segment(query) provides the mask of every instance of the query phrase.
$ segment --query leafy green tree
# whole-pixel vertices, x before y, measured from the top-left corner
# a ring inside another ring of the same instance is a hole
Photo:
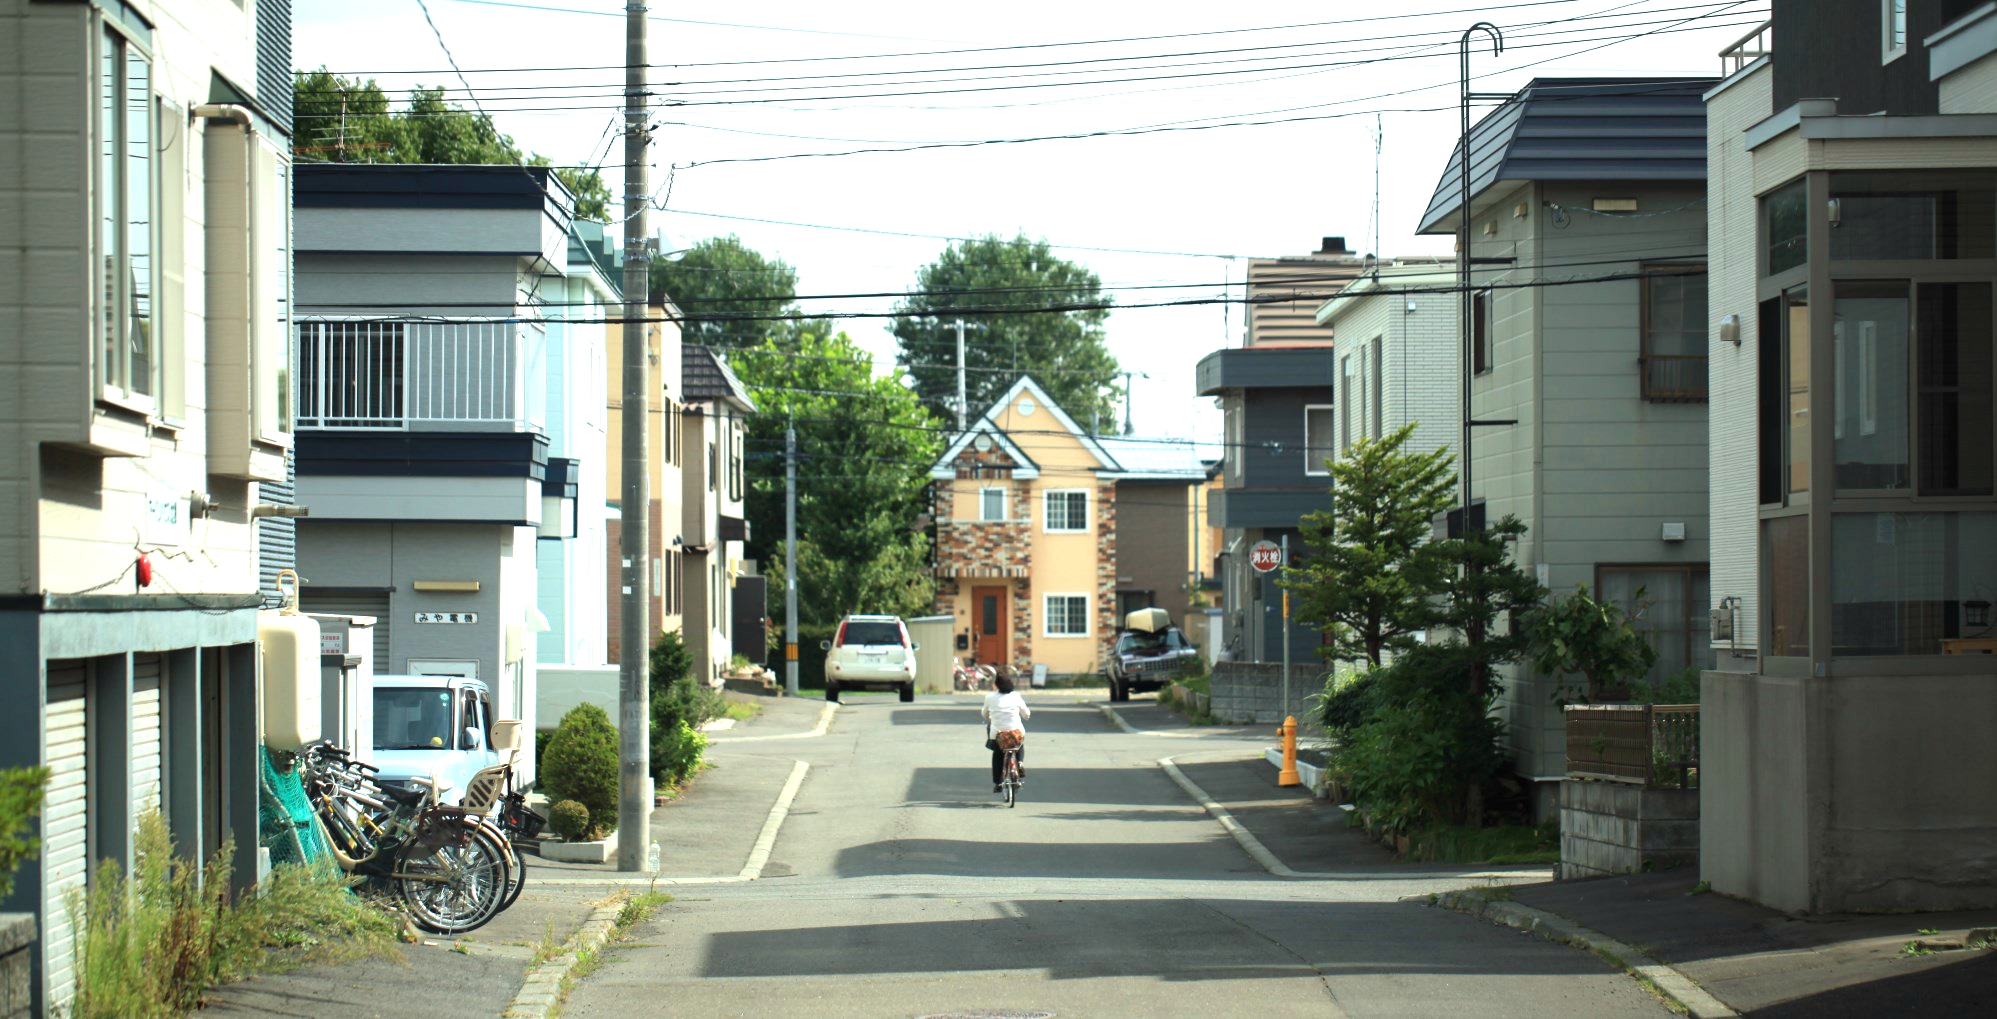
[[[799,622],[830,622],[849,612],[914,613],[933,603],[926,542],[917,521],[926,508],[927,469],[941,451],[943,436],[914,393],[894,378],[873,375],[870,356],[845,334],[823,337],[806,333],[789,350],[774,341],[732,353],[730,360],[761,412],[749,419],[747,473],[756,496],[746,501],[751,524],[750,555],[768,564],[772,576],[781,571],[784,528],[784,434],[788,423],[796,428]]]
[[[488,117],[447,100],[444,87],[414,87],[401,110],[373,79],[347,78],[322,68],[294,73],[295,151],[300,161],[461,165],[502,164],[550,165],[545,156],[525,156],[509,136],[500,133]],[[607,222],[609,190],[597,171],[563,168],[554,171],[578,198],[578,216]]]
[[[960,317],[972,325],[966,335],[967,411],[973,417],[991,405],[1023,374],[1031,374],[1067,414],[1086,429],[1096,422],[1105,429],[1116,420],[1119,365],[1104,343],[1109,299],[1103,294],[1099,277],[1082,265],[1055,257],[1048,242],[1019,236],[1007,240],[994,234],[949,245],[935,261],[917,271],[915,291],[896,304],[892,330],[899,344],[898,362],[910,374],[923,405],[941,420],[955,422],[956,344],[953,320]],[[1075,306],[1073,311],[1043,310]]]
[[[1412,645],[1389,665],[1370,671],[1360,683],[1351,712],[1359,721],[1345,730],[1334,748],[1331,764],[1343,784],[1374,822],[1400,834],[1465,820],[1477,824],[1482,810],[1477,792],[1501,769],[1504,756],[1499,744],[1501,728],[1491,711],[1494,693],[1473,694],[1461,681],[1470,668],[1471,649],[1460,640]]]
[[[1415,427],[1412,423],[1380,439],[1356,441],[1343,458],[1329,463],[1333,478],[1331,508],[1305,515],[1300,528],[1313,554],[1286,572],[1285,585],[1298,594],[1297,619],[1320,626],[1331,637],[1324,653],[1329,659],[1382,665],[1384,653],[1411,647],[1414,633],[1435,623],[1437,612],[1431,596],[1440,588],[1444,563],[1428,539],[1433,515],[1450,507],[1455,482],[1451,455],[1444,449],[1417,453],[1406,448]]]
[[[574,800],[586,807],[593,832],[600,836],[616,829],[619,818],[619,736],[603,707],[585,702],[563,716],[549,744],[539,772],[552,800]]]
[[[24,862],[39,856],[40,845],[32,826],[32,820],[41,811],[49,773],[47,767],[23,767],[0,770],[0,901],[11,895],[15,873]]]
[[[1645,677],[1658,659],[1657,649],[1635,628],[1635,620],[1613,602],[1592,598],[1587,584],[1581,584],[1573,594],[1532,611],[1524,619],[1531,661],[1540,671],[1553,675],[1578,673],[1584,678],[1584,695],[1594,701],[1625,693],[1630,684]],[[1639,590],[1636,597],[1641,604],[1643,592]]]
[[[653,295],[669,297],[687,317],[683,327],[683,341],[725,349],[753,348],[772,338],[786,349],[795,349],[801,335],[825,336],[831,333],[830,322],[798,319],[782,320],[778,316],[798,316],[796,270],[781,259],[764,256],[732,235],[701,240],[677,258],[656,260],[650,265],[650,288]]]
[[[1436,555],[1453,568],[1442,573],[1440,624],[1455,632],[1467,649],[1465,682],[1471,696],[1482,697],[1497,690],[1495,668],[1521,660],[1530,642],[1521,618],[1541,605],[1547,592],[1512,558],[1512,549],[1526,531],[1525,524],[1509,514],[1495,523],[1456,538],[1431,543]]]

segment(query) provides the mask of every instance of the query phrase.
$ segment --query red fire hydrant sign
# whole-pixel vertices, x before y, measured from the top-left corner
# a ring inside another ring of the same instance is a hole
[[[1281,547],[1275,542],[1263,540],[1255,543],[1249,549],[1248,556],[1250,564],[1256,571],[1264,573],[1274,571],[1283,565],[1283,556]]]

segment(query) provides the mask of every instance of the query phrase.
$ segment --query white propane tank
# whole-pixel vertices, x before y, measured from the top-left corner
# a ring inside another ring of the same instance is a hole
[[[322,683],[319,662],[319,627],[317,621],[296,612],[297,575],[291,570],[282,570],[277,581],[281,597],[284,593],[287,576],[290,581],[290,593],[281,609],[258,613],[258,641],[262,656],[264,744],[272,750],[295,751],[321,737],[322,721],[320,694]]]

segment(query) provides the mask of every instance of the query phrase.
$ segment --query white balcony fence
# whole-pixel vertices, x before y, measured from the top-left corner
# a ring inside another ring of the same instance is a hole
[[[1772,53],[1772,20],[1763,23],[1720,51],[1721,71],[1723,76],[1735,74],[1754,61]]]
[[[319,319],[298,321],[294,364],[298,381],[297,427],[307,429],[542,431],[545,425],[546,330],[541,324],[515,321],[433,322]]]

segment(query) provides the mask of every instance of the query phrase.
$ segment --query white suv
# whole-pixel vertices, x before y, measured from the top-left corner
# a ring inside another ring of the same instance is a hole
[[[911,702],[914,698],[916,672],[915,649],[903,620],[894,615],[849,615],[843,619],[833,640],[820,644],[827,653],[825,664],[825,696],[828,701],[838,702],[841,690],[862,689],[896,689],[901,702]]]

